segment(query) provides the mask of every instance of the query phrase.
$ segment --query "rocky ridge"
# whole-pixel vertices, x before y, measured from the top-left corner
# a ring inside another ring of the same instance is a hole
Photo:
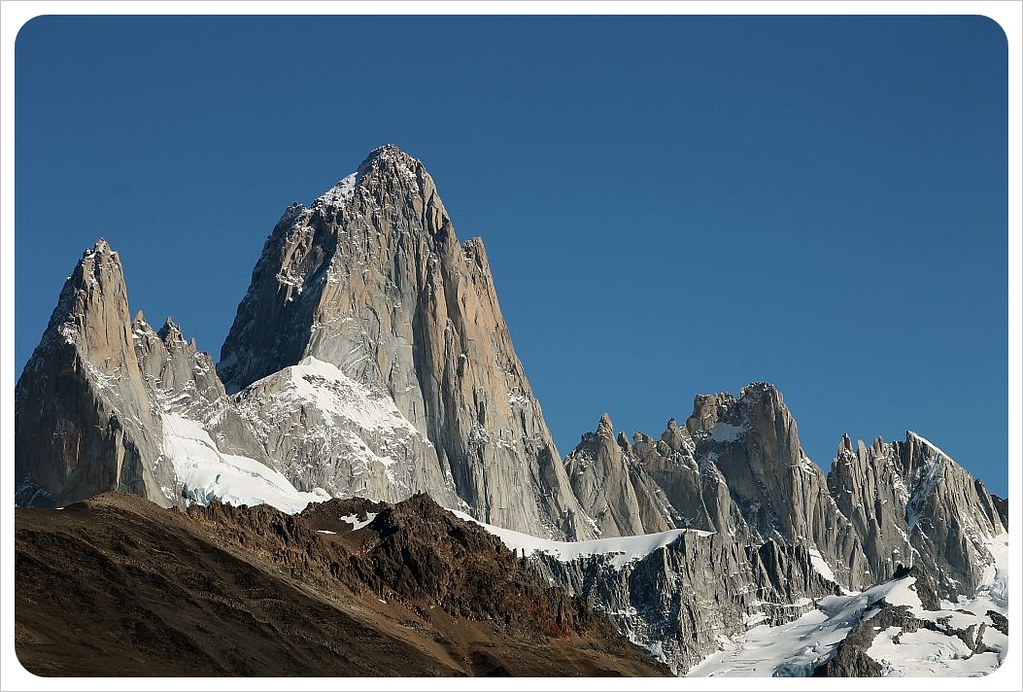
[[[763,382],[745,387],[737,398],[728,393],[696,396],[693,413],[681,427],[672,419],[657,441],[642,433],[634,433],[631,444],[620,432],[617,437],[606,413],[596,432],[585,434],[579,446],[565,459],[570,479],[583,507],[604,537],[686,526],[731,535],[739,544],[773,541],[786,545],[803,545],[818,553],[843,587],[856,590],[891,577],[898,565],[922,563],[934,576],[942,597],[953,599],[974,593],[993,561],[985,543],[1007,531],[999,506],[1004,501],[989,494],[982,484],[927,440],[909,431],[905,444],[876,441],[869,450],[860,442],[857,453],[845,436],[828,477],[808,459],[800,445],[795,421],[777,388]]]
[[[185,512],[160,508],[141,498],[113,492],[59,510],[18,509],[16,520],[16,572],[15,646],[21,664],[37,675],[259,675],[263,676],[468,675],[668,675],[586,603],[553,586],[484,531],[447,513],[422,495],[393,506],[331,501],[316,506],[312,516],[287,515],[271,507],[194,506]],[[371,519],[356,528],[346,520],[360,512]]]

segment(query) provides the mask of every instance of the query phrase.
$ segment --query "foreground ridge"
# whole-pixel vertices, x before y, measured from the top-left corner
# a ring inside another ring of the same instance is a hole
[[[270,507],[236,508],[214,502],[182,514],[125,494],[105,494],[60,510],[16,510],[16,645],[19,661],[38,675],[296,675],[362,676],[367,675],[665,675],[669,672],[628,641],[586,603],[553,586],[485,532],[446,513],[423,495],[392,506],[352,500],[324,502],[292,517]]]

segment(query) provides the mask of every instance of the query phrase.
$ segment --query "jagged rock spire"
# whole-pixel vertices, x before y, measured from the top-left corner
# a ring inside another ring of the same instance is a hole
[[[166,505],[168,501],[159,490],[160,482],[154,470],[160,443],[160,422],[153,417],[135,354],[123,269],[118,255],[102,237],[91,249],[85,251],[62,290],[43,337],[21,375],[16,388],[15,435],[16,498],[19,503],[42,505],[65,504],[108,490],[118,489],[141,494]]]

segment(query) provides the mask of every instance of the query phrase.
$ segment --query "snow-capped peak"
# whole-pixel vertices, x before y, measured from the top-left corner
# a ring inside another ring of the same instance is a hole
[[[346,205],[353,198],[358,179],[358,174],[354,172],[343,178],[327,191],[321,195],[313,202],[313,206],[320,205],[338,207]]]
[[[907,430],[906,437],[907,435],[907,440],[915,440],[920,443],[948,459],[952,459],[952,457],[932,442],[912,430]]]

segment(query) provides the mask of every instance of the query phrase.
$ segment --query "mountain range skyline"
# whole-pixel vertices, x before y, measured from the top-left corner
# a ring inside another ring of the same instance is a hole
[[[841,436],[900,438],[908,428],[929,437],[1000,492],[1008,492],[1005,48],[998,26],[980,17],[364,18],[157,18],[43,17],[24,27],[17,46],[15,375],[43,330],[51,292],[84,247],[103,235],[126,257],[132,305],[156,319],[171,314],[215,359],[270,224],[292,200],[308,202],[343,176],[371,148],[392,140],[428,164],[464,237],[485,237],[508,325],[563,456],[605,413],[625,432],[662,430],[668,417],[685,418],[697,393],[733,392],[758,379],[776,383],[799,418],[808,455],[826,468]],[[172,48],[184,39],[194,48],[184,57]],[[337,35],[348,36],[343,54],[332,49]],[[374,47],[379,35],[391,37],[387,52]],[[424,34],[438,39],[417,50]]]
[[[197,351],[208,353],[212,358],[212,362],[216,363],[220,360],[217,356],[221,349],[204,344],[197,335],[189,331],[187,326],[190,322],[189,316],[185,315],[176,316],[168,314],[165,319],[158,320],[180,331],[181,336],[184,340],[193,342]],[[634,434],[651,434],[659,432],[657,425],[644,429],[623,429],[617,426],[613,422],[617,416],[605,409],[600,413],[598,426],[593,426],[578,431],[577,436],[584,439],[594,428],[608,424],[613,425],[613,434],[622,434],[629,438]],[[839,453],[843,450],[841,438],[850,437],[854,442],[858,440],[869,445],[878,439],[883,440],[887,438],[881,433],[870,436],[858,436],[843,430],[835,446]],[[761,381],[753,380],[731,390],[725,389],[691,393],[691,398],[695,399],[732,391],[737,392],[744,389],[746,385],[754,385]],[[555,440],[562,458],[570,454],[577,444],[572,442],[570,433],[563,433],[565,446]],[[839,457],[837,453],[826,459],[809,456],[810,460],[827,473],[832,461]],[[998,480],[1007,483],[1005,478],[999,479],[996,473],[994,483],[989,478],[980,476],[993,492],[998,492],[1005,496],[1005,491],[997,485]],[[681,399],[678,413],[668,413],[667,422],[678,418],[685,418],[687,414]],[[145,316],[145,310],[137,309],[132,302],[132,312]],[[906,427],[903,432],[907,434],[918,434],[922,432]],[[108,243],[107,238],[101,236],[97,243]],[[973,467],[967,459],[963,464],[972,471]],[[807,437],[807,431],[800,431],[801,437]],[[551,423],[552,431],[557,427],[555,423]],[[89,247],[82,249],[88,254]],[[784,391],[784,387],[778,386],[779,390]],[[129,275],[127,267],[124,274]],[[797,410],[795,418],[799,418]]]

